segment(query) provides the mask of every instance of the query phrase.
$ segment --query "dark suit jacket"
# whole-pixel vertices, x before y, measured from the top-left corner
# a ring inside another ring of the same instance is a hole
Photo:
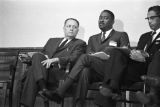
[[[60,49],[58,49],[58,47],[63,38],[50,38],[44,47],[42,51],[42,53],[43,53],[49,56],[49,58],[59,57],[58,58],[60,59],[60,63],[62,66],[66,66],[66,65],[69,61],[72,64],[76,63],[75,62],[82,53],[85,53],[86,47],[86,43],[83,41],[79,39],[73,39],[63,47]]]
[[[140,77],[141,75],[145,75],[148,71],[148,66],[150,66],[150,64],[155,56],[156,52],[158,52],[160,48],[160,40],[158,38],[153,41],[152,42],[149,46],[148,43],[151,39],[151,32],[147,32],[147,33],[142,34],[139,40],[137,47],[138,50],[144,50],[148,52],[149,54],[149,56],[150,57],[146,58],[146,62],[144,63],[145,62],[140,62],[132,60],[130,58],[129,63],[130,64],[128,64],[125,76],[125,84],[129,84],[129,85],[133,83],[138,81],[142,81]],[[160,34],[156,35],[159,36],[160,36]],[[149,72],[151,72],[150,70]]]
[[[90,37],[88,42],[87,53],[93,52],[93,53],[95,52],[102,51],[106,50],[104,49],[109,46],[110,41],[115,41],[117,43],[117,47],[128,46],[129,46],[129,40],[128,36],[126,32],[121,32],[113,30],[112,30],[108,37],[102,44],[101,39],[101,33],[94,35]]]
[[[160,40],[157,38],[153,41],[152,42],[149,46],[148,44],[148,40],[149,41],[152,39],[151,34],[153,32],[148,32],[144,34],[140,37],[138,44],[137,49],[141,50],[145,50],[149,53],[150,57],[150,59],[151,61],[154,55],[160,48]],[[159,36],[159,39],[160,37],[160,33],[156,36]]]

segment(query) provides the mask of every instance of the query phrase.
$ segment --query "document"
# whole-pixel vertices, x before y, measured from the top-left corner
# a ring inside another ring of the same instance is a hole
[[[89,55],[91,55],[99,58],[103,60],[105,60],[109,59],[110,55],[109,55],[104,52],[98,52],[94,53]]]

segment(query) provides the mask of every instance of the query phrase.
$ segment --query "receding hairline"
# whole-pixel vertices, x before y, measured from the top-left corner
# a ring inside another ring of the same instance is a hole
[[[73,18],[67,18],[64,23],[65,26],[68,20],[72,20],[76,22],[79,28],[79,21],[77,19]]]

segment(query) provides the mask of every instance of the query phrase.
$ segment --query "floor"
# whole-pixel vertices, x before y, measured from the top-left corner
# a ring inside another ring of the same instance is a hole
[[[39,97],[37,97],[35,105],[35,107],[44,107],[43,100]],[[66,98],[65,100],[64,107],[71,107],[72,105],[71,104],[72,98]],[[89,101],[87,101],[86,107],[99,107],[97,106],[93,103],[94,102]],[[50,107],[61,107],[61,105],[59,104],[53,103],[55,102],[50,102]],[[124,104],[120,103],[117,103],[117,107],[124,107]],[[138,104],[135,104],[131,106],[130,107],[142,107],[142,106]],[[2,105],[2,100],[0,97],[0,107],[4,107]],[[8,107],[8,100],[7,103],[5,107]],[[17,107],[15,105],[15,101],[14,103],[14,106],[12,107]],[[126,106],[128,107],[130,106]]]

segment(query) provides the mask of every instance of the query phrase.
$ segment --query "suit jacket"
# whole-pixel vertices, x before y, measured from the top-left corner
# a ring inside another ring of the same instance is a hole
[[[137,49],[139,50],[143,50],[147,52],[148,52],[149,56],[150,57],[146,58],[146,63],[142,62],[135,61],[130,59],[129,61],[129,65],[128,63],[127,68],[125,76],[125,83],[123,84],[129,84],[129,85],[133,83],[138,81],[142,81],[140,77],[141,75],[145,75],[148,72],[153,72],[153,71],[149,71],[148,69],[148,65],[149,67],[151,62],[152,62],[152,60],[155,56],[156,52],[158,52],[160,48],[160,38],[155,38],[154,42],[153,40],[152,42],[149,46],[148,43],[152,38],[151,35],[152,32],[148,32],[143,34],[142,34],[138,42]],[[158,71],[157,70],[157,69],[158,68],[154,67],[154,72]],[[153,62],[155,63],[151,65],[154,65],[155,66],[157,62]],[[160,34],[158,34],[157,37],[160,36]],[[127,82],[129,81],[130,83]]]
[[[155,41],[154,39],[150,45],[148,45],[148,42],[152,39],[151,34],[153,32],[148,32],[144,34],[143,33],[139,40],[138,44],[137,49],[142,50],[144,50],[148,52],[150,57],[149,60],[151,61],[154,55],[160,48],[160,33],[156,36],[159,38],[155,38]]]
[[[63,66],[61,67],[66,66],[67,63],[70,62],[72,64],[76,63],[75,62],[81,54],[85,52],[86,48],[86,43],[83,41],[79,39],[73,38],[75,39],[73,39],[63,47],[60,49],[58,48],[63,38],[50,38],[44,47],[42,51],[42,53],[46,54],[50,58],[58,57],[60,60],[60,64]]]
[[[101,33],[94,35],[90,37],[88,42],[87,53],[94,52],[92,53],[100,51],[104,51],[106,47],[110,46],[110,41],[113,41],[117,43],[117,47],[128,46],[129,46],[130,42],[129,44],[129,39],[127,33],[125,32],[121,32],[113,30],[112,30],[108,37],[106,38],[104,42],[101,42],[101,35],[102,35]]]

